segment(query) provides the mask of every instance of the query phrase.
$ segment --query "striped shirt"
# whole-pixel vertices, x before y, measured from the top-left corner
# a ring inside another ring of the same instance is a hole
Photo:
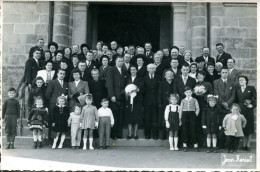
[[[195,110],[199,109],[199,105],[197,100],[196,99],[192,97],[188,98],[187,97],[181,101],[182,112],[183,111],[197,111]]]

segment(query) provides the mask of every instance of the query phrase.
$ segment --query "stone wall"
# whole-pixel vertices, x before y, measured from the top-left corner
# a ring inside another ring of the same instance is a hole
[[[256,4],[242,4],[220,3],[210,3],[210,10],[211,16],[210,18],[211,26],[210,30],[211,34],[211,52],[212,56],[216,57],[217,53],[215,45],[218,42],[222,42],[225,46],[226,52],[229,52],[236,61],[236,65],[238,69],[243,69],[244,73],[248,76],[252,84],[256,85],[256,78],[257,58],[256,54],[257,50],[257,9]]]
[[[24,67],[25,63],[28,58],[29,49],[37,43],[37,39],[43,38],[47,44],[48,40],[49,14],[49,2],[13,2],[9,1],[3,3],[3,46],[2,61],[3,63],[2,68],[3,94],[3,98],[7,97],[7,92],[8,88],[12,86],[16,88],[23,75],[24,71]]]

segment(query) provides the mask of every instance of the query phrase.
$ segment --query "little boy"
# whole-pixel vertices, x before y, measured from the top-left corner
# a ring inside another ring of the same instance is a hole
[[[81,131],[80,126],[80,120],[81,108],[78,106],[74,106],[74,112],[72,112],[71,111],[70,116],[68,120],[68,126],[71,126],[71,143],[72,149],[79,149],[81,140],[82,129]]]
[[[14,149],[14,144],[16,133],[16,131],[18,120],[20,116],[20,106],[19,101],[15,99],[16,95],[16,91],[14,88],[10,88],[8,91],[8,95],[9,99],[6,100],[3,105],[3,117],[5,124],[5,129],[7,141],[7,145],[6,149]]]
[[[114,119],[113,114],[110,108],[108,108],[109,103],[108,99],[104,98],[103,98],[101,102],[102,107],[98,109],[99,125],[99,141],[100,149],[109,149],[110,141],[111,126],[112,128],[114,124]],[[106,146],[103,147],[103,146],[104,138],[105,140]],[[105,138],[104,137],[105,134]]]

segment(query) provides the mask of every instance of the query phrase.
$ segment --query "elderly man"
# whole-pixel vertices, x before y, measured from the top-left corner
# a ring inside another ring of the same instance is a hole
[[[215,59],[212,57],[210,57],[210,52],[208,47],[203,47],[202,50],[202,56],[196,57],[195,62],[201,61],[201,59],[204,59],[206,67],[208,66],[206,65],[210,62],[214,64],[215,64]]]
[[[161,77],[155,74],[156,69],[156,65],[154,64],[150,64],[146,67],[148,72],[144,77],[144,97],[143,101],[144,107],[144,117],[145,135],[145,139],[150,139],[152,135],[155,141],[156,140],[158,139],[158,128],[157,124],[158,120],[158,91],[161,80]]]
[[[145,55],[147,58],[148,59],[153,59],[154,52],[152,52],[152,44],[150,42],[146,42],[144,46],[145,48]]]

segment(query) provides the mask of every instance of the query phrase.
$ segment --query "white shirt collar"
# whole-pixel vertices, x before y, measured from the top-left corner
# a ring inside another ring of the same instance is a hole
[[[229,68],[229,73],[231,73],[232,72],[234,68],[230,69]]]
[[[61,106],[62,105],[58,105],[58,107],[65,107],[65,105]]]
[[[187,97],[184,99],[188,101],[192,99],[192,97],[187,98],[189,97]]]
[[[34,57],[33,57],[37,63],[38,63],[38,59]]]

